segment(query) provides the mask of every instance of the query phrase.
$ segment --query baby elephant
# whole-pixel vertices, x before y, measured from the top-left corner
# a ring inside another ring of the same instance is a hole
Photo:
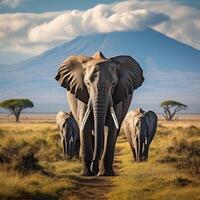
[[[124,120],[123,127],[123,129],[130,145],[135,161],[146,161],[148,158],[148,153],[150,144],[153,139],[156,132],[157,126],[157,115],[152,111],[145,112],[140,108],[139,108],[132,111],[128,112]]]
[[[71,112],[67,113],[63,111],[59,111],[56,116],[56,122],[60,132],[61,140],[61,144],[63,152],[63,155],[69,159],[71,159],[74,157],[78,158],[79,156],[80,142],[79,129],[77,124]]]

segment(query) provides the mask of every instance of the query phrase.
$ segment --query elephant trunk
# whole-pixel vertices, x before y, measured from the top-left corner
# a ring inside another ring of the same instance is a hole
[[[135,151],[135,156],[136,154],[135,159],[137,161],[142,161],[146,160],[146,153],[148,150],[148,146],[147,141],[148,143],[147,139],[148,141],[147,135],[147,131],[145,127],[144,119],[141,119],[140,123],[139,130],[134,139],[133,138],[133,143]]]
[[[103,154],[104,142],[104,128],[106,116],[107,111],[108,107],[108,104],[106,100],[100,100],[98,97],[93,103],[94,124],[94,135],[95,133],[94,146],[93,159],[90,166],[91,170],[94,174],[97,174],[99,171],[99,162],[101,158],[102,152]]]
[[[136,139],[137,145],[137,149],[136,160],[139,161],[140,161],[140,157],[141,145],[141,141],[140,134],[138,134]]]

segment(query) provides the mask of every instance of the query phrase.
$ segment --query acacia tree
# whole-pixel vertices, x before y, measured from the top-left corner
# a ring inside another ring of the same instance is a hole
[[[171,100],[167,100],[169,101],[165,101],[161,102],[160,106],[163,108],[163,113],[164,111],[163,116],[164,116],[166,120],[173,120],[175,116],[177,113],[178,112],[182,110],[186,110],[188,106],[179,102]]]
[[[1,107],[10,111],[10,113],[14,115],[17,123],[18,121],[19,123],[19,118],[21,111],[27,108],[30,108],[34,106],[33,102],[32,102],[28,99],[9,99],[4,101],[3,100],[0,104],[0,108]]]

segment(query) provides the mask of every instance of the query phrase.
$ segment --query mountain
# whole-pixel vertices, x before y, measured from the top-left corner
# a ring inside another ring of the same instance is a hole
[[[143,87],[136,93],[136,102],[135,106],[154,104],[156,110],[159,106],[159,101],[166,98],[175,98],[181,101],[184,95],[180,94],[186,91],[186,95],[195,95],[196,90],[191,94],[190,88],[187,90],[184,89],[178,96],[175,92],[178,86],[180,89],[186,87],[184,81],[185,79],[189,78],[199,76],[200,70],[200,51],[166,36],[163,34],[149,28],[144,28],[146,29],[131,31],[115,32],[83,36],[78,37],[69,42],[55,48],[49,50],[37,56],[16,64],[0,66],[0,89],[1,99],[19,97],[27,97],[33,100],[36,104],[35,111],[47,112],[56,111],[61,108],[64,109],[66,100],[64,89],[60,87],[54,78],[56,74],[58,67],[64,59],[73,54],[80,54],[91,55],[97,51],[102,51],[106,57],[119,55],[123,54],[130,55],[138,61],[144,70],[144,73],[146,80]],[[196,106],[196,101],[199,96],[195,96],[193,100],[186,98],[186,103],[192,104]],[[180,80],[178,85],[175,84],[177,79],[177,73]],[[170,91],[169,86],[172,87]],[[197,84],[196,82],[192,84]]]

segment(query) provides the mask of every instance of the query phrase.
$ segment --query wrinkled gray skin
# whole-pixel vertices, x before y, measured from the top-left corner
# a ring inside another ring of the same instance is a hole
[[[120,129],[121,124],[128,110],[132,98],[133,90],[141,86],[144,79],[143,76],[143,72],[139,65],[134,59],[129,56],[119,56],[111,58],[105,58],[101,52],[97,52],[92,57],[82,56],[71,56],[67,59],[64,62],[59,68],[56,80],[60,82],[61,86],[67,89],[67,97],[70,108],[79,126],[80,130],[82,161],[82,174],[88,176],[97,175],[114,175],[113,164],[114,153],[116,140]]]
[[[79,157],[80,143],[80,138],[79,129],[77,124],[71,112],[67,113],[63,111],[59,111],[56,116],[56,123],[58,127],[60,133],[61,141],[61,145],[63,153],[63,156],[69,159],[72,159],[73,157],[77,158]]]
[[[135,161],[144,161],[148,160],[148,155],[150,143],[151,143],[153,139],[156,132],[157,126],[157,115],[152,111],[145,112],[140,108],[139,108],[132,111],[128,112],[124,120],[123,125],[123,129],[126,136],[130,145]]]

